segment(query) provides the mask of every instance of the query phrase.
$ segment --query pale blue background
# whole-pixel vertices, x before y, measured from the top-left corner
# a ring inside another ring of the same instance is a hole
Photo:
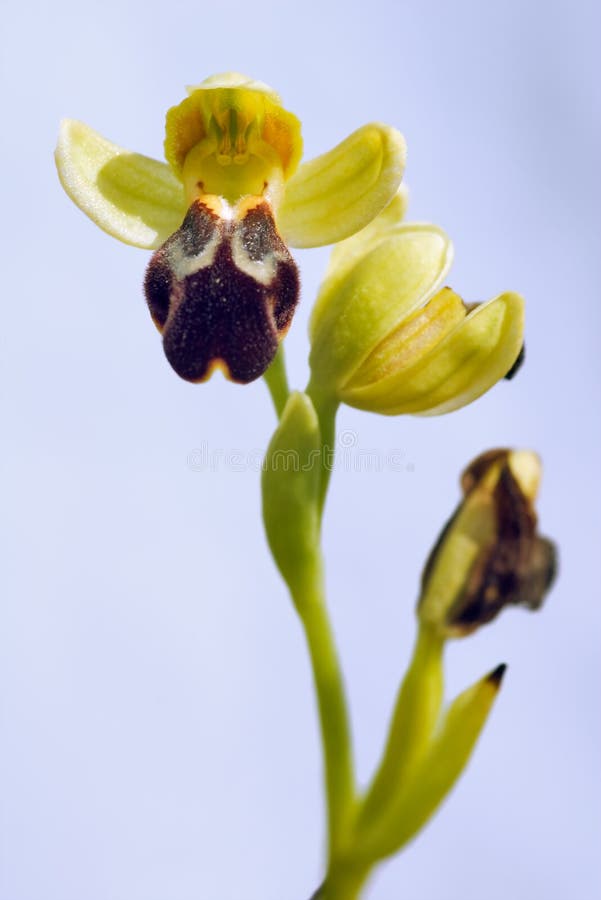
[[[598,895],[600,811],[599,396],[599,13],[594,2],[385,2],[159,2],[48,3],[7,5],[2,20],[2,300],[4,475],[0,665],[2,703],[0,900],[306,900],[320,877],[323,825],[319,751],[309,671],[301,633],[265,546],[259,522],[258,478],[255,471],[194,472],[186,461],[193,449],[263,449],[274,421],[263,384],[242,390],[218,379],[194,388],[171,375],[141,296],[146,254],[114,242],[89,223],[62,195],[50,159],[60,116],[80,117],[123,146],[160,157],[164,110],[183,97],[183,86],[232,67],[273,84],[303,121],[307,155],[324,151],[366,120],[380,119],[398,126],[408,139],[411,216],[447,227],[457,248],[450,284],[472,302],[510,288],[528,298],[528,363],[520,375],[459,414],[432,420],[380,418],[344,410],[339,423],[361,449],[403,450],[405,471],[336,472],[325,530],[331,604],[349,686],[361,778],[365,780],[377,758],[394,692],[413,637],[412,611],[421,564],[438,529],[457,501],[457,473],[477,451],[500,444],[532,446],[545,457],[545,478],[540,504],[542,529],[562,545],[562,578],[541,615],[510,611],[496,625],[449,650],[449,687],[453,693],[503,660],[510,664],[504,690],[468,773],[440,815],[406,854],[381,868],[368,890],[369,900],[592,900]],[[327,253],[300,252],[304,300],[287,343],[295,385],[306,378],[306,321]]]

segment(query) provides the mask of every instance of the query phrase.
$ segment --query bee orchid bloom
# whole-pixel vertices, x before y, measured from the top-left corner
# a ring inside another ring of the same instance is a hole
[[[206,381],[217,366],[233,381],[248,383],[266,372],[289,325],[299,296],[298,270],[287,247],[315,247],[341,241],[365,227],[392,199],[401,181],[405,159],[405,141],[395,129],[379,124],[365,125],[325,155],[299,165],[302,152],[300,123],[268,86],[232,72],[212,77],[189,90],[189,96],[166,113],[165,163],[121,149],[79,121],[63,121],[55,157],[59,176],[66,193],[97,225],[120,241],[155,252],[146,273],[145,291],[152,318],[162,335],[166,356],[178,375],[192,382]]]

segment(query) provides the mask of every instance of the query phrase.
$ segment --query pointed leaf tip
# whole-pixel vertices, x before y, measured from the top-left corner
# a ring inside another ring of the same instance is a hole
[[[487,678],[488,682],[494,685],[498,689],[499,689],[503,680],[505,672],[507,668],[507,664],[503,663],[498,666],[489,674]]]

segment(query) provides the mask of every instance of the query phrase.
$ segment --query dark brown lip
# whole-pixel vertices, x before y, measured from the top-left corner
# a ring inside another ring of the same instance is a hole
[[[172,367],[183,379],[196,383],[205,381],[218,366],[230,380],[240,383],[249,383],[262,375],[273,360],[280,341],[289,328],[299,295],[299,278],[296,264],[278,233],[269,203],[261,201],[245,212],[240,219],[224,220],[199,199],[192,204],[180,228],[153,256],[147,269],[144,288],[150,312],[163,337],[164,351]],[[245,272],[235,263],[233,248],[234,241],[247,264]],[[258,266],[264,277],[252,277],[253,266]]]

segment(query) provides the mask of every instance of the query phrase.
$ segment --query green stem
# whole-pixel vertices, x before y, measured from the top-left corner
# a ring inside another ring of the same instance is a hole
[[[355,788],[349,719],[343,682],[334,639],[326,607],[321,577],[315,577],[311,596],[294,598],[303,625],[309,651],[317,699],[322,738],[328,815],[328,841],[330,862],[344,841],[349,827],[355,804]]]
[[[370,868],[362,864],[356,864],[352,862],[335,864],[331,867],[325,881],[316,895],[316,900],[358,900],[369,876]]]
[[[411,662],[399,690],[389,730],[386,747],[381,762],[360,810],[357,829],[363,832],[389,811],[399,792],[405,785],[409,771],[428,746],[439,717],[443,692],[442,650],[444,642],[432,629],[422,625],[419,629]]]
[[[356,805],[356,795],[349,720],[343,682],[334,639],[326,607],[323,579],[323,567],[319,533],[319,528],[308,529],[303,539],[312,545],[304,547],[306,560],[301,577],[286,579],[304,629],[309,652],[316,694],[323,748],[328,824],[329,864],[348,834]],[[277,413],[281,416],[289,394],[283,350],[280,348],[272,364],[264,376]],[[314,513],[318,522],[326,486],[319,477],[320,492],[300,492],[303,503],[312,506],[304,512]],[[335,408],[328,413],[323,403],[321,409],[320,426],[325,426],[333,444]],[[313,465],[320,467],[320,477],[323,470],[323,454],[313,460]],[[299,546],[291,546],[291,552],[299,554]],[[283,575],[288,572],[280,567]]]
[[[321,725],[328,806],[329,864],[345,840],[355,810],[356,796],[351,734],[343,681],[333,636],[326,608],[322,578],[314,584],[314,595],[309,603],[299,607],[310,652],[318,703]],[[321,471],[318,510],[321,519],[334,459],[335,437],[335,421],[338,402],[324,396],[311,382],[306,391],[312,401],[319,420],[321,440]]]
[[[266,371],[263,376],[269,390],[278,419],[280,418],[284,409],[290,393],[288,383],[283,346],[281,343],[274,359]]]
[[[313,381],[309,381],[306,392],[311,399],[319,420],[322,445],[322,452],[321,459],[322,473],[320,489],[320,515],[322,515],[335,459],[336,423],[336,417],[339,401],[329,395],[323,394]]]

